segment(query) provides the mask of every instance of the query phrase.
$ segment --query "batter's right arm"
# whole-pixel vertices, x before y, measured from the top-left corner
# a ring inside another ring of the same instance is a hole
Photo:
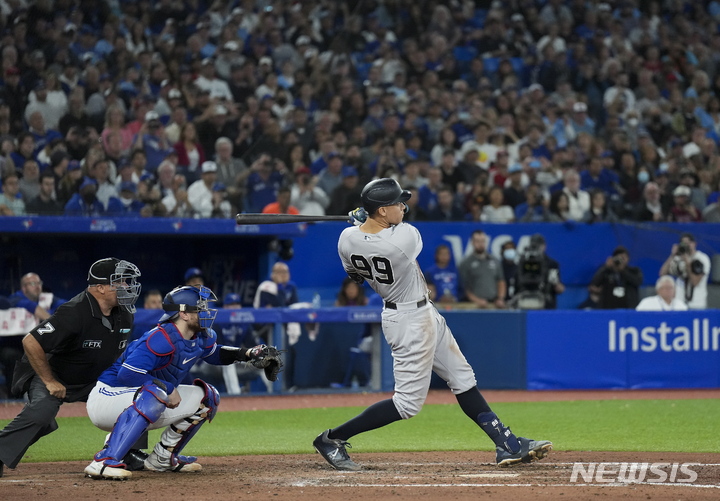
[[[27,334],[23,339],[22,343],[25,352],[31,365],[35,372],[45,384],[50,394],[55,397],[61,399],[65,397],[66,393],[66,388],[54,378],[44,350],[37,340],[31,334]]]

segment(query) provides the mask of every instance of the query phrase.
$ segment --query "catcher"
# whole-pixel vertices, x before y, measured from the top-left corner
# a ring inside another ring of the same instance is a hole
[[[145,430],[166,427],[154,449],[144,462],[145,469],[158,472],[196,472],[202,469],[196,457],[180,455],[184,448],[205,422],[213,419],[219,405],[219,394],[213,386],[199,379],[195,379],[193,385],[181,384],[194,364],[201,359],[216,365],[226,365],[243,360],[264,371],[269,380],[276,381],[283,364],[276,347],[259,345],[246,350],[217,344],[217,335],[211,328],[218,310],[208,308],[208,302],[218,301],[215,294],[205,286],[182,286],[176,288],[165,296],[162,307],[165,312],[158,325],[133,342],[111,367],[102,373],[87,402],[87,411],[92,422],[101,429],[111,431],[102,450],[95,455],[92,462],[84,469],[87,476],[98,479],[127,479],[133,475],[121,460]]]

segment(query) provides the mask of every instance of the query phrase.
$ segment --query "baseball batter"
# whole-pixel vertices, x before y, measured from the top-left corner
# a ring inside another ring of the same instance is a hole
[[[111,367],[102,373],[87,402],[88,416],[97,427],[111,432],[103,449],[94,456],[93,461],[84,469],[87,476],[99,479],[125,479],[133,476],[122,460],[132,445],[146,430],[166,427],[154,449],[144,462],[145,469],[158,472],[194,472],[203,469],[195,457],[179,454],[205,422],[213,419],[219,404],[219,394],[213,386],[199,379],[195,379],[193,385],[181,384],[195,363],[202,359],[211,364],[226,365],[242,360],[264,370],[269,380],[275,381],[282,364],[276,348],[260,345],[245,350],[216,344],[217,335],[211,327],[218,310],[208,308],[208,304],[218,299],[208,287],[185,286],[176,288],[165,296],[162,307],[165,312],[158,325],[133,342]]]
[[[402,189],[394,179],[385,178],[369,182],[361,193],[363,208],[349,213],[355,226],[345,229],[339,238],[338,251],[345,270],[358,283],[365,281],[383,298],[382,329],[391,348],[394,361],[395,392],[392,398],[374,404],[354,418],[335,428],[324,431],[312,442],[315,448],[335,469],[355,471],[362,467],[351,460],[346,450],[348,440],[357,434],[378,428],[399,420],[412,418],[420,411],[427,395],[433,370],[446,381],[462,409],[496,444],[496,463],[502,467],[544,458],[552,448],[551,442],[518,437],[505,426],[491,409],[477,387],[474,372],[464,357],[444,319],[429,300],[426,284],[416,259],[424,246],[418,229],[402,221],[411,193]]]

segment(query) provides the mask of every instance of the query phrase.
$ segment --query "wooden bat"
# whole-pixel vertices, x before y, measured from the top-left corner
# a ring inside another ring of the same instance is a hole
[[[340,215],[329,215],[325,216],[319,215],[300,215],[278,214],[246,213],[236,214],[236,223],[239,225],[246,225],[295,223],[310,222],[335,221],[340,221],[349,222],[349,217]]]

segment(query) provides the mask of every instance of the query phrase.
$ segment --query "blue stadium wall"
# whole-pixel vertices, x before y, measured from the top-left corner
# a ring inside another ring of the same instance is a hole
[[[717,309],[684,313],[637,313],[633,311],[574,311],[585,296],[587,283],[615,246],[622,244],[629,249],[632,263],[642,267],[646,286],[652,286],[671,247],[685,230],[694,233],[700,249],[712,256],[720,252],[719,225],[529,224],[496,225],[419,223],[425,247],[418,260],[423,268],[431,264],[435,247],[442,243],[449,245],[457,262],[468,249],[471,232],[480,227],[491,236],[491,248],[496,254],[504,239],[511,237],[523,247],[534,233],[543,233],[548,243],[548,254],[561,262],[561,274],[569,292],[560,296],[558,311],[510,312],[442,311],[484,388],[570,389],[575,388],[679,388],[720,386],[720,314]],[[35,270],[58,296],[70,298],[84,287],[88,264],[101,257],[113,255],[131,260],[141,268],[144,291],[155,287],[164,292],[181,282],[185,268],[200,266],[218,295],[238,291],[248,305],[258,281],[265,279],[274,260],[274,238],[292,239],[295,253],[289,263],[303,300],[310,300],[315,293],[321,294],[323,306],[331,305],[344,274],[336,254],[337,238],[346,225],[340,223],[238,227],[231,221],[205,220],[130,220],[54,218],[0,218],[0,296],[13,292],[22,273]],[[367,313],[350,316],[343,310],[325,308],[315,311],[275,311],[269,322],[321,320],[322,326],[317,340],[311,342],[304,335],[296,346],[296,385],[301,388],[323,387],[341,380]],[[392,358],[383,342],[381,389],[392,390]],[[153,324],[158,312],[138,311],[138,330]],[[235,318],[222,311],[217,324],[246,321],[252,310]]]

